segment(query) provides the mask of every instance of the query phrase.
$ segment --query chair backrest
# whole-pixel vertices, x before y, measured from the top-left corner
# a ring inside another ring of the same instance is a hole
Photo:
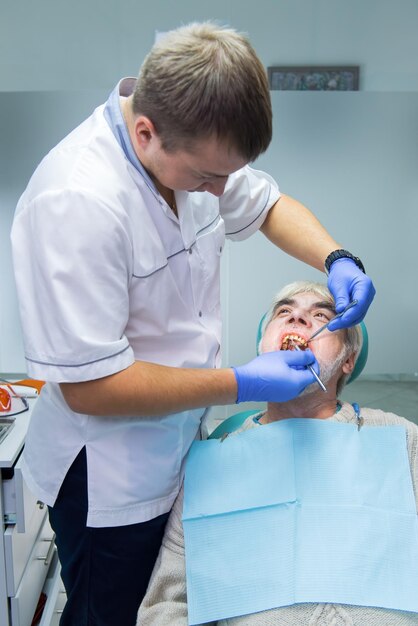
[[[222,421],[214,430],[207,439],[214,439],[221,438],[225,433],[229,433],[234,431],[238,429],[249,416],[254,414],[259,413],[259,410],[249,410],[236,413]]]

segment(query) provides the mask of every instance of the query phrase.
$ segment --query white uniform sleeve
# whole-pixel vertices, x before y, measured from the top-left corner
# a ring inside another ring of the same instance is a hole
[[[26,359],[30,376],[54,382],[76,382],[99,378],[124,369],[134,362],[133,352],[124,333],[129,314],[129,281],[131,276],[132,246],[126,227],[110,209],[94,197],[85,193],[65,190],[40,194],[26,206],[18,206],[12,233],[13,257],[20,309]]]
[[[264,221],[270,209],[280,197],[280,193],[277,183],[267,173],[246,166],[229,177],[224,193],[220,199],[220,211],[225,223],[227,237],[237,241],[245,239],[258,230]]]

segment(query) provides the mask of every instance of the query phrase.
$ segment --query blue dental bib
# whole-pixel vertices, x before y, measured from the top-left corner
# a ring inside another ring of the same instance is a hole
[[[288,419],[248,430],[220,441],[210,440],[195,442],[190,450],[186,467],[183,518],[185,541],[189,624],[199,624],[303,602],[352,604],[418,612],[418,523],[406,443],[406,431],[402,426],[364,427],[359,433],[355,425],[312,419]]]

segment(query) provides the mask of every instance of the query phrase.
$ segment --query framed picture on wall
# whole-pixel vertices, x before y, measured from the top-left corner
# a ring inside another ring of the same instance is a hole
[[[359,90],[359,66],[276,66],[272,67],[268,67],[268,77],[271,90],[321,91],[355,91]]]

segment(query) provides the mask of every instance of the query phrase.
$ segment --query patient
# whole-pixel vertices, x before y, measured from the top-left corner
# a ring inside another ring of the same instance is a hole
[[[415,499],[417,503],[418,467],[418,427],[410,421],[396,415],[373,409],[361,408],[359,416],[350,404],[338,400],[345,383],[352,373],[361,348],[362,334],[360,327],[332,332],[324,331],[309,344],[320,366],[320,376],[327,389],[326,393],[315,383],[306,388],[300,396],[286,403],[268,404],[266,411],[248,417],[241,427],[230,435],[235,437],[244,432],[280,420],[292,418],[313,418],[335,422],[353,424],[359,427],[401,425],[406,431],[408,456]],[[186,626],[188,622],[183,527],[182,522],[183,488],[177,499],[168,522],[161,550],[145,597],[138,614],[138,626]],[[302,349],[307,348],[307,339],[320,327],[335,315],[334,303],[329,291],[322,284],[307,282],[295,282],[283,288],[276,298],[264,320],[259,350],[263,352],[278,350],[294,349],[295,343]],[[213,622],[219,626],[278,626],[357,626],[418,625],[418,613],[370,607],[335,604],[312,603],[295,604]]]

